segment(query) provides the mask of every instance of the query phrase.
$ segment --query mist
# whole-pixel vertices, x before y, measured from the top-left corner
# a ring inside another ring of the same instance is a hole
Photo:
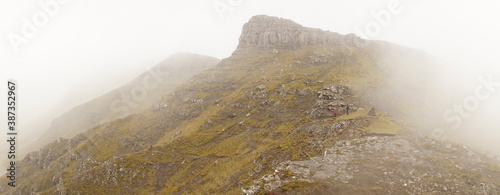
[[[480,151],[496,155],[500,155],[498,139],[500,135],[500,125],[497,120],[499,113],[500,96],[497,91],[500,87],[500,79],[498,69],[490,66],[494,61],[487,63],[471,60],[456,60],[439,57],[430,53],[420,56],[405,56],[397,58],[389,57],[385,59],[388,64],[386,68],[390,68],[390,75],[385,86],[375,90],[373,97],[368,97],[372,102],[372,106],[381,111],[385,112],[410,124],[408,128],[432,137],[437,140],[463,144]]]
[[[344,34],[353,33],[365,39],[386,41],[421,50],[435,57],[439,61],[431,65],[431,75],[412,75],[416,72],[401,70],[397,73],[407,78],[419,78],[430,87],[421,93],[423,100],[417,104],[427,105],[423,110],[429,134],[436,134],[435,129],[439,128],[437,139],[460,141],[497,154],[500,144],[495,144],[500,135],[500,128],[495,118],[500,101],[496,88],[487,99],[479,101],[477,108],[466,117],[461,117],[461,124],[456,128],[451,127],[459,122],[446,122],[444,114],[456,104],[464,104],[464,100],[475,93],[475,88],[481,84],[480,77],[498,82],[500,78],[497,59],[500,29],[498,23],[500,4],[495,1],[409,1],[404,0],[398,1],[323,1],[317,0],[305,2],[275,1],[229,1],[219,0],[209,1],[193,0],[178,2],[152,1],[69,1],[57,4],[58,8],[43,27],[39,27],[28,41],[17,46],[11,42],[11,34],[21,34],[26,18],[29,22],[36,13],[45,11],[40,5],[51,1],[1,1],[0,6],[0,30],[1,76],[2,80],[13,79],[19,82],[19,126],[21,130],[21,146],[37,137],[49,126],[53,119],[74,107],[115,89],[177,51],[185,51],[222,58],[229,57],[236,47],[242,26],[253,15],[263,14],[291,19],[302,25]],[[1,110],[6,109],[5,104],[1,104]],[[7,118],[2,111],[1,118]],[[447,117],[459,116],[455,113]],[[403,90],[397,94],[406,94]],[[0,123],[5,126],[5,119]]]

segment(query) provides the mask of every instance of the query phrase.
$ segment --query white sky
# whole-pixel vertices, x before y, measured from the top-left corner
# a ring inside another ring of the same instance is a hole
[[[184,51],[224,58],[229,56],[236,48],[242,25],[254,15],[263,14],[290,19],[305,26],[319,28],[343,34],[356,33],[356,29],[364,30],[366,25],[375,20],[371,13],[386,10],[390,0],[317,0],[301,1],[279,0],[185,0],[181,1],[149,0],[138,1],[122,0],[99,1],[95,0],[69,0],[65,3],[54,0],[0,0],[0,82],[5,82],[9,78],[17,80],[19,87],[19,109],[21,131],[32,136],[40,135],[50,124],[53,119],[77,105],[86,102],[123,84],[176,51]],[[498,56],[500,5],[498,1],[414,0],[400,0],[401,13],[392,15],[389,25],[382,27],[377,36],[363,38],[386,40],[392,42],[423,49],[445,57],[455,57],[459,59],[480,59],[488,62],[497,60],[487,58]],[[48,16],[47,24],[40,27],[28,43],[19,46],[17,53],[9,40],[9,33],[20,35],[25,24],[24,18],[33,23],[33,16],[45,13],[39,2],[57,2],[60,7],[53,16]],[[6,127],[5,113],[6,98],[4,93],[0,101],[0,126]],[[215,3],[228,6],[228,11],[222,13],[222,19],[213,5]],[[6,92],[6,84],[0,84],[0,94]],[[0,138],[6,135],[0,132]]]

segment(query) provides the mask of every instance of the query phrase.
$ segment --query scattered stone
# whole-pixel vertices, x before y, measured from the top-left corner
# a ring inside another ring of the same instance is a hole
[[[368,113],[368,115],[372,116],[376,116],[375,108],[373,106]]]
[[[179,131],[177,132],[173,135],[172,135],[170,139],[172,139],[181,134],[182,132],[183,131]]]

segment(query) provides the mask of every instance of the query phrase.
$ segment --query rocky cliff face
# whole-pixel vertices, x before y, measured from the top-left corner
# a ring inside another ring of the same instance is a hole
[[[306,45],[325,44],[338,46],[359,47],[364,47],[365,41],[353,34],[343,35],[318,29],[308,28],[302,26],[290,20],[262,15],[251,17],[250,21],[243,26],[242,33],[239,40],[239,45],[237,51],[241,51],[247,48],[272,49],[299,49]]]

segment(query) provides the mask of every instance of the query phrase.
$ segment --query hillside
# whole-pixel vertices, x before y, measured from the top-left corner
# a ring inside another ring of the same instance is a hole
[[[419,91],[426,87],[419,78],[412,75],[395,76],[402,69],[417,73],[432,74],[428,69],[431,58],[421,51],[385,42],[364,40],[352,35],[345,35],[304,27],[289,20],[266,16],[255,16],[243,27],[238,47],[232,55],[215,66],[196,75],[144,111],[140,113],[99,125],[70,139],[60,139],[45,146],[39,151],[28,154],[22,162],[18,178],[19,186],[13,189],[1,185],[4,194],[260,194],[271,193],[304,194],[369,194],[444,193],[457,194],[500,193],[500,158],[479,153],[460,145],[434,140],[420,133],[423,129],[416,121],[406,120],[410,114],[422,104],[413,100],[421,98]],[[378,93],[387,89],[406,89],[412,89],[404,96],[397,93]],[[333,109],[339,110],[337,117],[333,118]],[[394,79],[400,79],[396,85]]]
[[[215,58],[189,53],[176,53],[124,85],[110,92],[90,101],[78,106],[56,118],[42,136],[33,144],[22,151],[32,151],[58,139],[60,137],[68,139],[82,132],[99,124],[105,123],[132,114],[141,112],[150,107],[152,103],[171,91],[194,75],[217,64],[220,60]]]

